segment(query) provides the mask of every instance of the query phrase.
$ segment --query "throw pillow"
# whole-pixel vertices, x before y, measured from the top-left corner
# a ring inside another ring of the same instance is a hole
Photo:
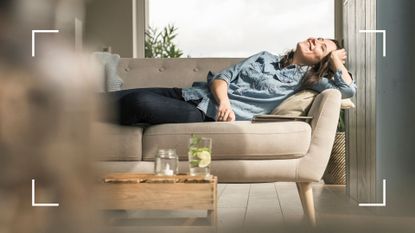
[[[341,107],[342,109],[346,109],[355,108],[355,104],[350,100],[352,99],[342,99],[341,102]]]
[[[293,116],[306,116],[315,98],[319,93],[311,90],[303,90],[293,95],[285,100],[271,112],[272,115]],[[341,109],[346,109],[355,108],[355,106],[351,99],[341,99]]]
[[[113,54],[106,52],[97,52],[93,53],[94,56],[102,67],[104,71],[104,79],[105,91],[109,92],[121,90],[121,88],[123,84],[123,80],[119,77],[117,72],[120,56],[117,54]]]
[[[291,96],[285,100],[279,105],[270,113],[273,115],[298,116],[306,116],[315,98],[318,94],[318,92],[310,90],[303,90]]]

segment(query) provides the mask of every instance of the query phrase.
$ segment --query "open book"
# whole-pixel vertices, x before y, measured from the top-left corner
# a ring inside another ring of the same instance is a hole
[[[255,115],[252,120],[252,122],[270,122],[289,121],[304,121],[308,123],[313,118],[310,116],[297,116],[279,115]]]

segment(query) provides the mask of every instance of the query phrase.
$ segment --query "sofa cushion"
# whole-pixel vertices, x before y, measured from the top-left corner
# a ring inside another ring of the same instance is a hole
[[[149,58],[134,59],[128,58],[121,58],[118,69],[118,73],[124,82],[123,89],[154,87],[175,87],[182,88],[189,87],[196,81],[207,82],[207,75],[209,71],[220,71],[232,65],[240,62],[244,58],[177,58],[171,59]]]
[[[350,98],[348,99],[342,99],[341,102],[341,109],[348,109],[355,108],[355,105]]]
[[[311,132],[310,125],[304,122],[298,122],[296,121],[290,122],[255,123],[238,121],[240,122],[206,122],[202,123],[168,124],[156,125],[145,129],[143,137],[143,161],[153,161],[158,149],[175,148],[180,160],[187,160],[187,148],[191,134],[212,138],[213,142],[212,149],[212,160],[238,160],[277,159],[293,159],[302,157],[308,150],[310,144]]]
[[[279,105],[271,112],[272,115],[276,115],[297,116],[306,116],[314,100],[318,93],[314,91],[310,90],[303,90],[291,96],[285,100]]]
[[[289,116],[306,116],[315,98],[319,93],[315,91],[311,90],[303,90],[291,96],[285,100],[272,111],[270,115]],[[341,109],[348,109],[355,108],[355,105],[350,98],[348,99],[341,99]]]
[[[94,122],[93,127],[94,136],[93,139],[94,147],[99,160],[114,160],[119,161],[142,160],[142,133],[143,129],[139,127],[134,127],[122,126],[114,124],[101,122]]]
[[[94,52],[93,55],[96,59],[102,68],[104,77],[103,81],[105,82],[104,85],[105,87],[104,92],[111,91],[116,91],[120,90],[123,85],[123,81],[119,76],[117,73],[117,69],[119,64],[120,56],[117,54],[113,54],[106,52]]]

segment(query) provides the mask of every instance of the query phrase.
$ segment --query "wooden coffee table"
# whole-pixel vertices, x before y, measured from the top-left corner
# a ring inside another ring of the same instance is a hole
[[[97,193],[98,203],[101,209],[114,210],[160,210],[171,211],[194,210],[202,210],[207,211],[207,218],[201,218],[189,217],[184,218],[164,219],[164,226],[170,225],[181,226],[207,226],[216,228],[217,224],[217,177],[213,176],[207,178],[200,176],[177,175],[175,176],[158,176],[151,174],[125,173],[113,173],[105,176],[97,187]],[[144,225],[151,225],[152,219],[139,219]],[[153,224],[159,226],[160,224],[160,218]],[[138,222],[138,219],[133,220]]]

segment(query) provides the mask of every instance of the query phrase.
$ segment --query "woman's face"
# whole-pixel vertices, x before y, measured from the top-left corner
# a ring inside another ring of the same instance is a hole
[[[310,37],[306,40],[298,43],[297,46],[295,53],[297,53],[298,58],[306,65],[313,65],[318,63],[319,62],[327,55],[332,51],[336,50],[337,48],[336,44],[332,41],[327,39]]]

